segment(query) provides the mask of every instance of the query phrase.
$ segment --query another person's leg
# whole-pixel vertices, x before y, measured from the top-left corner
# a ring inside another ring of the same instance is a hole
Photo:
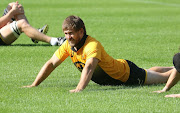
[[[29,24],[27,19],[25,15],[19,15],[15,16],[16,19],[18,24],[17,24],[19,27],[21,32],[23,32],[29,37],[34,40],[36,40],[46,42],[51,44],[52,45],[58,45],[57,42],[58,44],[58,40],[57,38],[53,38],[43,34],[44,33],[39,32],[38,30],[34,28]]]
[[[17,25],[20,31],[24,33],[29,37],[35,40],[43,41],[44,42],[50,43],[51,39],[52,38],[48,36],[43,34],[44,33],[41,33],[36,29],[31,26],[25,19],[22,19],[17,21]]]
[[[23,32],[29,37],[35,40],[37,40],[49,43],[52,45],[60,45],[64,42],[62,41],[61,40],[57,38],[53,38],[43,34],[44,33],[39,32],[38,30],[34,28],[29,24],[28,23],[25,19],[20,19],[22,20],[12,22],[12,23],[5,26],[0,30],[1,36],[2,34],[2,39],[5,43],[9,45],[15,41],[20,35]]]
[[[13,23],[9,24],[7,24],[7,25],[0,29],[0,32],[2,37],[1,37],[4,43],[8,45],[9,45],[15,41],[20,35],[17,35],[15,36],[11,28]]]
[[[15,41],[20,35],[23,32],[29,37],[33,40],[37,40],[49,43],[52,45],[60,45],[64,42],[65,38],[54,38],[47,36],[40,32],[43,32],[43,30],[39,31],[31,26],[28,22],[28,21],[25,15],[23,14],[19,15],[15,15],[14,18],[17,21],[15,21],[10,24],[8,24],[1,29],[0,28],[1,38],[2,42],[8,45],[9,45]],[[7,9],[4,14],[5,15],[8,11],[8,9]],[[22,9],[23,11],[23,7],[21,7]]]

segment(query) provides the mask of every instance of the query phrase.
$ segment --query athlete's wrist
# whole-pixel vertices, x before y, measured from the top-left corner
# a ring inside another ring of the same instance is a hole
[[[163,88],[163,92],[164,90],[165,92],[169,90],[170,90],[170,88],[166,86]]]

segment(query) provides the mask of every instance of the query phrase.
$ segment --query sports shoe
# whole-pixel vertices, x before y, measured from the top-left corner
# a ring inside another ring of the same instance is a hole
[[[59,46],[61,46],[66,39],[65,37],[58,37],[60,38],[56,38],[58,39],[57,44]]]
[[[48,32],[49,26],[48,25],[44,25],[43,27],[38,29],[38,31],[44,34],[46,34]],[[30,39],[33,41],[31,42],[38,43],[38,40]]]

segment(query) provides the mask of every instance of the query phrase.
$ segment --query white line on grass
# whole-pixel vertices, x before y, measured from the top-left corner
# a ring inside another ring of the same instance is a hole
[[[150,4],[155,4],[167,6],[180,7],[180,4],[170,3],[158,2],[154,1],[140,0],[127,0],[129,1],[136,2],[140,2]]]

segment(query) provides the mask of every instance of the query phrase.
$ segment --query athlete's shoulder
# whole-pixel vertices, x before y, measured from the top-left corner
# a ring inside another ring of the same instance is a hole
[[[87,40],[90,41],[97,41],[97,42],[99,41],[94,38],[88,35]]]
[[[84,50],[85,50],[89,52],[90,51],[96,51],[102,48],[103,48],[100,42],[94,38],[90,36],[88,36],[84,45]]]
[[[99,41],[94,38],[90,36],[88,36],[86,40],[85,45],[96,45],[101,44]]]

